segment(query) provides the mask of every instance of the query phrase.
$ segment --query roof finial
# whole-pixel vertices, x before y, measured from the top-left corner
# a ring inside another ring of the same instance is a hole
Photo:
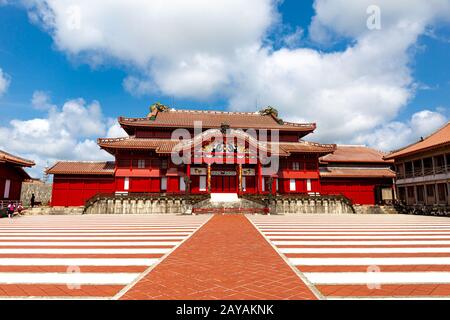
[[[158,102],[157,102],[150,106],[150,113],[148,114],[148,118],[150,118],[150,120],[155,120],[158,113],[159,112],[164,112],[169,110],[169,107],[166,106]]]
[[[284,122],[283,120],[278,117],[278,110],[275,108],[271,106],[267,106],[267,107],[261,110],[260,113],[260,114],[264,116],[269,115],[273,117],[279,124],[283,124]]]
[[[221,126],[221,132],[222,134],[226,134],[228,132],[226,131],[230,129],[230,125],[226,123],[222,123]]]

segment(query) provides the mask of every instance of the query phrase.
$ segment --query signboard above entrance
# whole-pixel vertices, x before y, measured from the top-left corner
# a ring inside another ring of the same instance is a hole
[[[219,171],[213,170],[212,172],[211,170],[211,175],[214,176],[236,176],[236,171]]]

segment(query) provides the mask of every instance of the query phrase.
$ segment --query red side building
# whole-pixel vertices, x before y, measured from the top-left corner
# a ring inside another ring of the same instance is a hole
[[[21,193],[22,186],[22,182],[27,179],[30,179],[30,177],[23,168],[35,166],[35,164],[33,161],[25,159],[19,157],[0,150],[0,200],[2,203],[10,201],[19,201]]]
[[[350,146],[338,145],[334,153],[325,156],[320,159],[321,192],[325,194],[341,194],[352,200],[356,204],[367,204],[371,205],[390,202],[394,199],[393,186],[395,173],[392,169],[394,161],[382,159],[386,154],[377,150],[363,146]]]
[[[339,194],[348,191],[340,182],[355,181],[359,188],[362,184],[371,184],[373,196],[375,192],[375,184],[392,185],[392,177],[388,174],[386,162],[377,160],[365,164],[365,169],[375,166],[381,170],[367,175],[341,177],[329,175],[319,167],[319,161],[324,164],[336,163],[330,160],[326,161],[326,156],[340,150],[336,145],[308,142],[302,139],[316,129],[316,124],[283,122],[275,109],[269,108],[255,113],[182,110],[173,110],[159,104],[152,106],[151,112],[146,118],[119,118],[119,123],[129,136],[121,138],[98,138],[98,145],[115,157],[115,162],[58,162],[47,172],[54,175],[52,206],[80,206],[97,193],[124,194],[133,193],[198,194],[221,193],[252,194],[266,194],[270,192],[280,194]],[[348,192],[354,200],[370,204],[375,203],[376,197],[358,197]],[[353,164],[351,157],[348,165]]]

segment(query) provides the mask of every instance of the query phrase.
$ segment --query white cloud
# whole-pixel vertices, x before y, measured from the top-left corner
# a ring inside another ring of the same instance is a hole
[[[387,0],[379,0],[375,1],[371,0],[316,0],[314,4],[316,14],[310,26],[310,32],[315,40],[320,42],[338,36],[342,36],[356,39],[374,32],[367,27],[367,21],[373,12],[367,12],[369,6],[375,5],[380,9],[381,33],[387,30],[409,26],[416,28],[423,28],[433,20],[440,19],[449,19],[450,3],[448,0],[399,0],[395,1]]]
[[[414,129],[414,136],[420,136],[425,137],[436,129],[442,126],[447,120],[447,119],[444,115],[440,113],[427,110],[423,110],[414,114],[411,119],[411,125]]]
[[[113,121],[115,122],[111,123],[107,132],[106,137],[108,138],[127,137],[128,135],[122,128],[118,122],[117,121]]]
[[[398,149],[429,135],[446,123],[446,117],[438,111],[424,110],[413,114],[409,121],[403,122],[393,121],[382,126],[378,129],[368,134],[361,135],[355,138],[354,142],[359,144],[364,143],[368,144],[381,150],[390,151]]]
[[[152,92],[156,92],[159,90],[153,81],[149,79],[142,79],[135,76],[129,76],[124,79],[122,84],[125,90],[127,91],[134,96],[141,96]]]
[[[56,107],[51,103],[51,99],[48,93],[43,91],[41,91],[37,90],[33,92],[32,100],[31,100],[33,108],[40,110],[48,110]]]
[[[113,120],[103,116],[99,103],[95,101],[88,104],[82,99],[74,99],[66,102],[61,108],[55,107],[48,110],[46,117],[27,120],[13,119],[8,126],[0,126],[0,148],[14,154],[18,154],[35,161],[38,165],[30,172],[35,176],[41,176],[44,168],[59,160],[100,160],[113,159],[110,155],[100,149],[96,143],[95,138],[107,135],[111,136],[114,132],[121,132],[117,129],[113,129]]]
[[[304,29],[300,27],[297,27],[295,31],[284,36],[282,40],[284,45],[288,48],[293,48],[298,47],[304,35]]]
[[[121,0],[98,1],[84,0],[53,0],[39,1],[27,0],[28,7],[50,31],[59,49],[75,54],[85,51],[100,51],[119,59],[145,65],[153,58],[175,57],[202,52],[215,53],[221,55],[225,52],[233,52],[234,48],[253,43],[263,36],[266,29],[273,19],[272,0],[220,0],[216,1],[202,0],[185,1],[181,0],[130,0],[125,2]]]
[[[125,89],[135,94],[139,94],[157,91],[182,97],[208,97],[220,90],[227,82],[228,76],[225,68],[227,63],[235,54],[236,49],[260,43],[267,30],[277,18],[275,7],[276,0],[195,0],[191,1],[179,0],[132,0],[128,1],[118,0],[102,1],[80,0],[24,0],[24,4],[28,8],[30,19],[44,27],[52,36],[58,49],[62,50],[70,56],[75,56],[95,64],[112,59],[121,63],[138,67],[143,74],[129,79],[124,82]]]
[[[411,65],[412,59],[411,49],[416,45],[418,37],[425,32],[426,28],[445,16],[450,17],[450,10],[444,11],[450,5],[450,1],[393,1],[379,1],[382,15],[382,30],[370,31],[366,25],[366,10],[371,1],[315,0],[316,15],[310,29],[315,40],[350,37],[350,44],[343,51],[323,52],[307,48],[271,50],[270,48],[255,48],[242,54],[236,68],[239,72],[235,76],[235,84],[230,96],[230,107],[235,110],[254,110],[255,100],[264,105],[276,106],[280,112],[281,116],[289,120],[317,122],[318,127],[315,139],[328,142],[350,142],[355,136],[364,135],[395,119],[402,108],[406,106],[415,95],[416,85],[412,75]]]
[[[9,86],[10,82],[10,78],[6,73],[5,74],[1,68],[0,69],[0,97],[6,92]]]
[[[411,73],[407,66],[406,43],[402,46],[397,42],[390,46],[385,44],[382,51],[380,47],[380,41],[376,41],[363,41],[343,52],[323,53],[309,49],[282,49],[275,52],[257,49],[256,52],[248,52],[241,64],[248,66],[235,78],[237,83],[230,99],[230,107],[235,110],[254,110],[254,99],[265,105],[276,106],[285,120],[318,122],[318,138],[325,141],[348,140],[358,132],[370,130],[396,116],[401,107],[405,106],[413,94]]]

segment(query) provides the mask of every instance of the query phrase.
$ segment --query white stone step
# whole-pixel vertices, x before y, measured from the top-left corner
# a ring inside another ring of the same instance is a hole
[[[211,193],[211,203],[220,203],[225,202],[230,203],[235,202],[239,202],[239,198],[237,193]]]

